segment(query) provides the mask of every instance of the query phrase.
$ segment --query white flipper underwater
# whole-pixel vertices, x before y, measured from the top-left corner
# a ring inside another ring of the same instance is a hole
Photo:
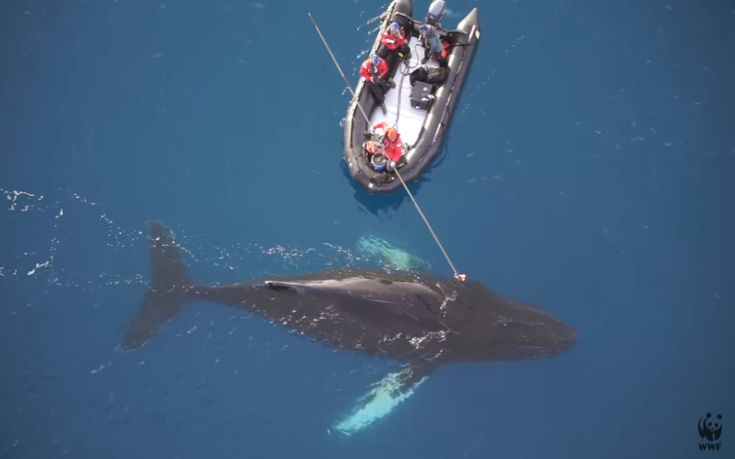
[[[368,427],[374,423],[390,414],[395,408],[413,395],[417,387],[426,380],[435,367],[430,365],[416,367],[410,366],[399,371],[390,373],[378,382],[374,384],[371,390],[358,399],[350,414],[334,424],[333,428],[346,436],[350,436]]]
[[[360,237],[357,243],[357,249],[359,254],[366,257],[375,258],[379,264],[389,269],[403,271],[412,271],[419,270],[428,271],[432,268],[429,263],[403,249],[392,244],[386,240],[376,236],[370,235]]]

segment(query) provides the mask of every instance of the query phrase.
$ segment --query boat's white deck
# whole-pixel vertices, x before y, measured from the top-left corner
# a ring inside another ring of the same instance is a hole
[[[386,93],[385,104],[388,112],[385,116],[379,107],[374,110],[370,121],[372,126],[382,121],[386,121],[398,130],[404,143],[414,145],[418,139],[428,111],[413,108],[410,103],[411,84],[409,76],[410,72],[419,67],[424,54],[420,41],[413,36],[409,43],[411,51],[411,56],[408,62],[403,61],[399,63],[398,68],[394,75],[395,87]],[[433,60],[429,60],[425,66],[432,67],[439,66]]]

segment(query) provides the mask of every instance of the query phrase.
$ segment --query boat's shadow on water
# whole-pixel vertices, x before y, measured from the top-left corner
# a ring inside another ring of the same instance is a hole
[[[402,205],[403,201],[408,200],[408,196],[403,187],[389,193],[370,193],[356,181],[352,177],[349,169],[345,161],[341,161],[341,169],[343,174],[354,189],[354,197],[365,209],[376,216],[380,216],[381,211],[397,210]],[[442,150],[435,160],[424,172],[419,178],[408,184],[410,191],[417,197],[422,186],[432,181],[431,176],[432,171],[444,162],[448,154],[447,147],[443,145]]]

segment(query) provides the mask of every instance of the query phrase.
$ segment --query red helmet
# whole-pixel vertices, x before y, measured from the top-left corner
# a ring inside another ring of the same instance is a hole
[[[391,127],[386,130],[386,136],[391,142],[395,142],[398,137],[398,131],[394,128]]]

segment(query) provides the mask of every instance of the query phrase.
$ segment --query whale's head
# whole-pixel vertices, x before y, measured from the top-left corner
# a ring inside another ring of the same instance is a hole
[[[536,359],[550,357],[566,351],[576,344],[577,334],[574,328],[548,313],[534,307],[515,301],[506,299],[487,289],[480,282],[470,282],[457,287],[457,299],[452,303],[448,303],[444,311],[447,323],[457,336],[457,343],[463,348],[462,353],[466,356],[471,356],[470,360],[515,360]]]

